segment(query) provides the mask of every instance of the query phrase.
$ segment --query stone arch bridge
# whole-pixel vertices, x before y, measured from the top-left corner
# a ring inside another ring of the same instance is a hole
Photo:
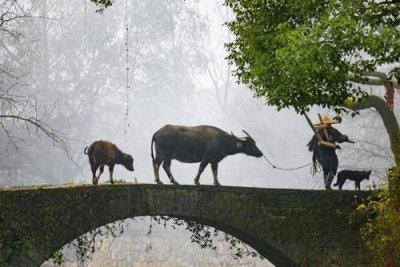
[[[152,185],[140,184],[94,185],[55,187],[4,189],[0,191],[0,266],[38,266],[64,245],[81,235],[108,223],[131,217],[163,215],[190,220],[219,229],[238,238],[252,247],[271,262],[278,266],[372,266],[360,239],[359,226],[349,222],[349,216],[357,203],[370,194],[368,192],[271,189],[236,187]]]

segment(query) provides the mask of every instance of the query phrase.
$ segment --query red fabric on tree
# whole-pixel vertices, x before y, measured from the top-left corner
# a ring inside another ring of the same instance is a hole
[[[384,97],[390,109],[393,110],[394,106],[394,90],[393,83],[391,82],[389,82],[385,84],[385,87],[386,89]]]

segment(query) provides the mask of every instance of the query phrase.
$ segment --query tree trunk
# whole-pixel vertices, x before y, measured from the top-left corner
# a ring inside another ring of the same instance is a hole
[[[400,207],[400,141],[400,131],[398,123],[394,113],[384,99],[378,96],[372,95],[368,97],[368,99],[362,102],[358,102],[346,101],[345,106],[351,109],[356,110],[361,110],[371,108],[375,108],[380,115],[382,119],[387,132],[389,136],[392,153],[393,153],[396,166],[393,171],[392,175],[389,175],[388,180],[389,192],[395,197],[396,206]]]
[[[350,101],[346,102],[345,106],[351,109],[356,110],[361,110],[371,108],[375,108],[380,115],[382,119],[387,132],[389,136],[392,153],[393,153],[396,166],[400,166],[400,129],[396,118],[394,113],[387,104],[384,99],[378,96],[370,95],[367,100],[360,102],[354,102]]]

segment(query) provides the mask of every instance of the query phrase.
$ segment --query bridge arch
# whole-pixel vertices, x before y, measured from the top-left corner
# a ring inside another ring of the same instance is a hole
[[[244,243],[255,250],[261,251],[264,253],[263,257],[272,263],[269,259],[273,258],[273,262],[274,262],[276,266],[295,266],[297,265],[281,252],[276,250],[275,248],[269,245],[262,241],[247,235],[246,233],[242,233],[239,229],[235,229],[225,224],[221,224],[217,222],[205,220],[200,218],[181,216],[173,216],[166,214],[155,215],[158,216],[166,216],[170,219],[179,219],[194,222],[206,226],[211,227],[221,232],[223,232],[242,241]],[[151,216],[137,216],[133,218],[126,218],[118,221],[122,221],[127,219],[144,218]],[[72,242],[72,239],[65,244],[63,246]],[[173,221],[169,221],[169,223],[173,224]],[[120,229],[116,229],[117,233]],[[97,228],[90,230],[96,230]],[[126,231],[125,228],[124,235]],[[231,251],[234,253],[234,250]],[[104,227],[104,225],[100,227]],[[185,230],[189,232],[189,230]],[[86,234],[90,232],[84,233]],[[73,238],[75,239],[79,237]]]
[[[153,216],[160,215],[186,219],[214,227],[235,237],[252,247],[276,266],[329,266],[332,262],[350,266],[364,262],[367,257],[363,250],[358,230],[348,224],[347,216],[354,208],[354,192],[337,192],[226,187],[200,186],[190,186],[128,185],[113,185],[63,187],[4,191],[0,193],[0,220],[1,246],[11,252],[5,256],[0,250],[0,259],[8,259],[1,266],[38,266],[50,257],[52,253],[67,243],[91,230],[119,220],[141,216]],[[364,193],[358,193],[361,198]]]

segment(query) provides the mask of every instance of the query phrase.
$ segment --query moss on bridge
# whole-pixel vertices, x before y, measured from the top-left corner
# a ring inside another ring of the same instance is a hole
[[[92,186],[70,184],[62,187],[49,185],[36,187],[3,189],[0,192],[0,266],[36,266],[51,256],[53,252],[72,240],[91,230],[111,222],[135,216],[162,215],[188,219],[211,226],[237,237],[254,248],[262,255],[278,266],[371,266],[371,260],[362,245],[359,232],[359,226],[354,222],[349,223],[349,216],[358,203],[370,192],[336,191],[322,191],[233,187],[152,185],[138,184],[123,184]]]

